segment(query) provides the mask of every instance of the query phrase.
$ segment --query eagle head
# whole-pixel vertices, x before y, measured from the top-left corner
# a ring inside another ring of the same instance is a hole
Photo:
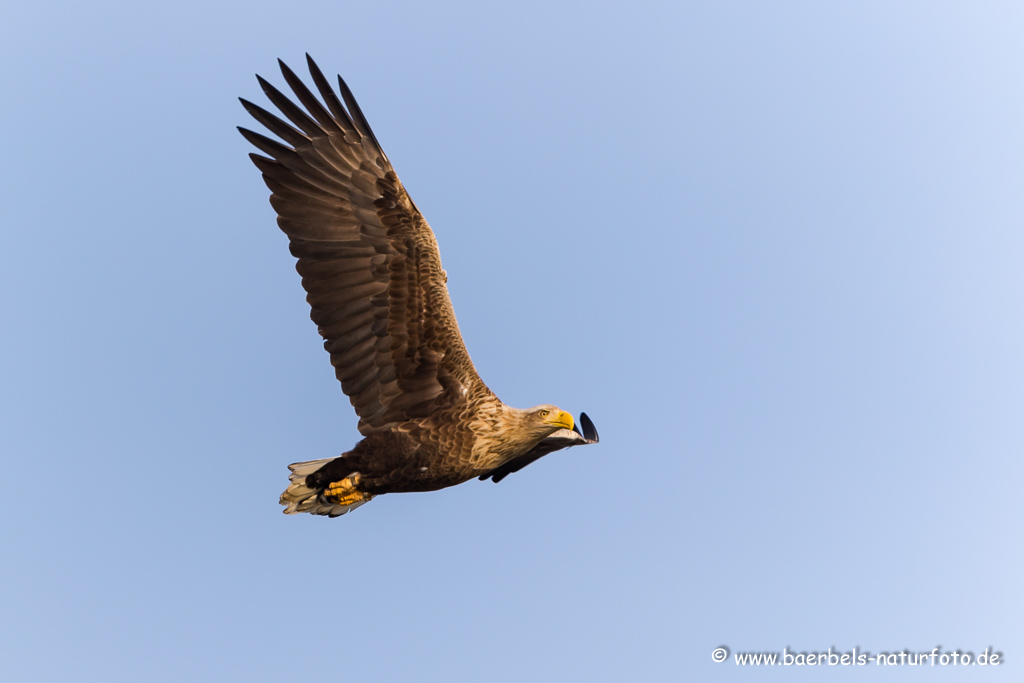
[[[574,420],[571,414],[555,406],[546,404],[535,407],[529,410],[527,417],[530,424],[536,426],[539,432],[546,436],[560,429],[573,429],[574,424]]]

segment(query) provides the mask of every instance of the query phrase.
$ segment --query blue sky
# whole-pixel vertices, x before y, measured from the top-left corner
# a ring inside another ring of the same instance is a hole
[[[0,672],[6,680],[134,681],[323,679],[408,681],[837,680],[1015,680],[1024,648],[1020,497],[1024,443],[1024,89],[1024,10],[1012,3],[455,3],[256,3],[23,3],[0,9],[3,243],[0,260],[0,451],[7,476],[0,589]],[[254,72],[281,86],[277,57],[301,71],[308,50],[328,74],[343,73],[400,176],[437,234],[461,331],[481,375],[503,400],[520,408],[547,402],[594,418],[603,443],[551,456],[495,485],[478,481],[436,493],[386,496],[339,520],[283,516],[277,504],[290,462],[335,456],[357,441],[354,416],[323,351],[261,179],[235,126],[252,124],[236,97],[264,102]],[[752,671],[710,659],[720,644],[734,652],[999,650],[1002,667],[844,668],[770,667]]]

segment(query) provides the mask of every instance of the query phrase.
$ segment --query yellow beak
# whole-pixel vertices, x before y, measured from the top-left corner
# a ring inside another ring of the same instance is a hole
[[[554,414],[548,417],[545,421],[547,423],[560,428],[572,429],[574,425],[574,420],[571,414],[565,411],[560,411],[556,414]]]

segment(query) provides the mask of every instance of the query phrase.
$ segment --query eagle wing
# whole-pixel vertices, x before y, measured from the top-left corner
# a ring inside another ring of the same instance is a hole
[[[574,425],[573,430],[563,429],[555,432],[544,439],[529,451],[478,477],[481,480],[491,479],[496,484],[511,473],[516,472],[531,464],[542,457],[552,452],[573,446],[593,444],[599,442],[599,436],[595,426],[586,413],[581,413],[579,421],[584,429],[582,435]]]
[[[282,61],[281,72],[304,110],[257,75],[265,94],[291,124],[249,101],[241,100],[248,113],[286,144],[240,127],[241,134],[267,156],[250,154],[271,192],[270,202],[278,214],[278,224],[286,234],[316,323],[343,389],[359,416],[359,432],[368,435],[460,403],[486,389],[467,353],[449,298],[435,235],[401,184],[346,84],[339,76],[338,85],[348,111],[313,60],[307,55],[309,70],[323,104]]]

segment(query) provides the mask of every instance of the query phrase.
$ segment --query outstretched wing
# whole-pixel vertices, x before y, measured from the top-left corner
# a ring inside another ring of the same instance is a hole
[[[312,313],[342,387],[359,416],[359,431],[366,435],[458,403],[485,388],[469,358],[452,309],[435,237],[396,175],[344,81],[339,77],[339,88],[347,110],[308,54],[309,70],[323,104],[282,61],[281,71],[303,110],[258,75],[263,91],[291,124],[242,98],[245,110],[286,144],[240,127],[241,134],[267,156],[250,154],[271,192],[270,202],[278,214],[278,225],[288,236]]]
[[[518,471],[542,457],[552,452],[573,446],[593,444],[599,442],[599,436],[593,423],[585,413],[581,413],[579,421],[584,429],[582,435],[574,425],[572,430],[562,429],[549,436],[528,452],[480,476],[480,480],[492,479],[496,484],[510,474]]]

